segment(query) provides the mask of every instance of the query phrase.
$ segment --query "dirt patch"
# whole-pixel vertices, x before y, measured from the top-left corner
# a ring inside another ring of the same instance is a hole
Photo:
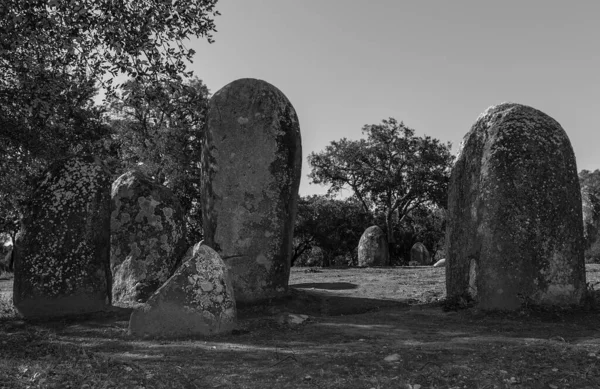
[[[582,311],[545,311],[525,310],[509,313],[486,313],[473,309],[445,313],[439,301],[444,297],[444,269],[422,268],[330,269],[313,272],[294,267],[291,277],[292,294],[287,298],[256,306],[239,307],[239,327],[231,335],[173,341],[135,339],[126,334],[130,309],[116,308],[109,312],[84,318],[47,322],[24,322],[14,318],[0,319],[0,388],[214,388],[487,388],[600,388],[600,313],[596,310]],[[284,313],[308,314],[308,318],[299,325],[280,320]],[[588,283],[600,283],[600,266],[588,266]]]

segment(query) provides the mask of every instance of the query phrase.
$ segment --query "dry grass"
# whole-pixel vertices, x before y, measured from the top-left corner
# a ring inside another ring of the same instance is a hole
[[[397,269],[333,269],[315,273],[305,273],[305,269],[293,269],[291,283],[297,287],[292,297],[268,305],[242,308],[239,312],[239,328],[234,334],[206,339],[167,341],[137,340],[127,334],[128,309],[78,319],[49,322],[23,322],[11,314],[0,320],[0,388],[330,388],[486,388],[600,388],[600,313],[596,310],[560,311],[522,311],[510,313],[487,313],[472,309],[455,312],[443,312],[439,301],[443,296],[443,269]],[[299,325],[282,324],[277,319],[282,312],[304,312],[310,315],[309,320]],[[600,283],[600,265],[588,266],[588,282]]]

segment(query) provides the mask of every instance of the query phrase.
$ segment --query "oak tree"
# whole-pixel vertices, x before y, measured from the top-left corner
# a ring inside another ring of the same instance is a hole
[[[331,142],[323,151],[310,154],[308,158],[312,170],[309,175],[313,183],[329,185],[328,194],[337,194],[343,189],[350,189],[366,211],[371,212],[374,216],[379,213],[384,214],[389,246],[393,252],[394,243],[393,224],[401,222],[412,210],[427,203],[445,206],[451,165],[453,160],[450,150],[451,146],[429,136],[417,137],[415,131],[392,117],[376,125],[365,125],[361,131],[367,137],[359,140],[343,139]]]

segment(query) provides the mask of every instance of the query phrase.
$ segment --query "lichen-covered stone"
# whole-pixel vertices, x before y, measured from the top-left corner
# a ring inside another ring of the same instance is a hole
[[[481,115],[463,140],[456,163],[452,171],[449,192],[449,216],[446,240],[447,244],[446,284],[448,298],[472,296],[482,309],[518,309],[523,302],[544,305],[567,305],[580,303],[586,287],[583,254],[582,209],[580,190],[574,154],[566,133],[556,121],[538,110],[518,104],[504,103],[490,108]]]
[[[240,79],[225,86],[211,98],[207,123],[202,165],[204,173],[202,185],[204,243],[216,250],[232,270],[233,284],[238,302],[253,302],[287,293],[292,247],[292,240],[301,168],[301,142],[299,124],[295,110],[283,93],[273,86],[263,81],[252,79]]]
[[[104,165],[95,157],[78,157],[55,162],[44,174],[32,197],[25,208],[21,224],[21,230],[17,236],[14,251],[14,287],[13,300],[16,308],[24,317],[49,317],[98,311],[110,304],[110,269],[109,258],[110,236],[110,176]]]
[[[387,236],[379,226],[371,226],[366,229],[359,240],[358,251],[358,260],[357,262],[358,266],[384,266],[389,264],[389,251],[387,239]]]
[[[410,253],[410,261],[418,263],[418,265],[423,266],[428,266],[432,264],[431,256],[424,244],[420,242],[416,242],[411,248]]]
[[[203,335],[211,335],[229,332],[235,328],[237,317],[233,288],[228,268],[218,254],[209,247],[199,243],[188,250],[181,265],[172,277],[153,294],[144,305],[134,310],[130,318],[129,329],[131,335],[170,338]]]
[[[113,278],[112,294],[114,302],[125,302],[144,301],[173,274],[186,251],[185,216],[178,200],[171,190],[157,183],[142,173],[134,170],[121,175],[112,185],[111,244],[111,267]]]

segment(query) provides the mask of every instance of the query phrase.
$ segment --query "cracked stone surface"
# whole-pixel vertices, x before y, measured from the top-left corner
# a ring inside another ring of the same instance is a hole
[[[144,174],[134,170],[121,175],[112,185],[111,241],[111,267],[113,278],[112,294],[114,302],[143,302],[173,274],[186,251],[185,216],[177,198],[169,189],[155,182]]]
[[[218,254],[208,246],[198,243],[189,249],[185,255],[182,264],[172,277],[153,294],[143,306],[135,309],[130,318],[129,330],[132,335],[170,338],[196,336],[208,336],[232,331],[236,324],[237,314],[232,283],[228,268]]]

